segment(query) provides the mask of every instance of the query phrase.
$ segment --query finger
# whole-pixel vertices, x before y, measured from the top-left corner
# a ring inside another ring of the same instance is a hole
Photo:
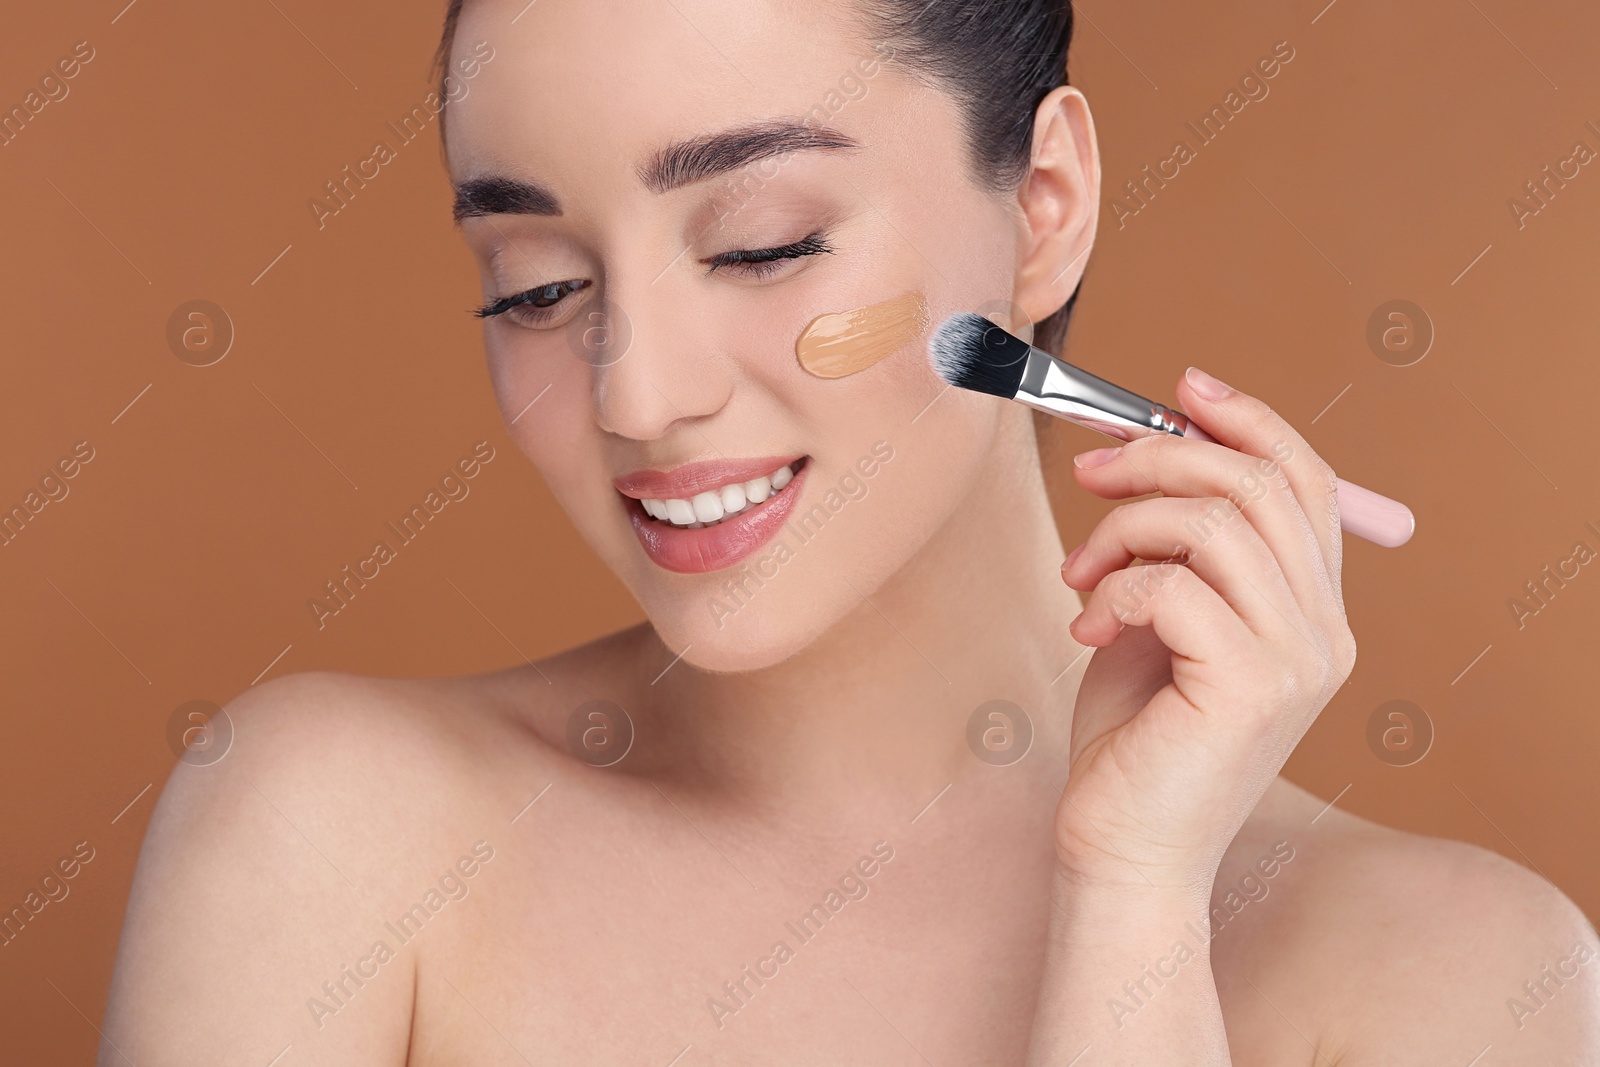
[[[1177,691],[1197,709],[1204,699],[1195,686],[1206,686],[1224,709],[1246,711],[1279,731],[1292,731],[1297,740],[1324,704],[1330,687],[1337,687],[1344,677],[1320,649],[1292,635],[1270,642],[1258,638],[1215,590],[1189,569],[1178,565],[1145,564],[1113,572],[1102,579],[1069,630],[1080,644],[1102,647],[1116,642],[1123,627],[1149,625],[1174,656],[1172,679]],[[1319,696],[1307,702],[1305,695],[1306,682],[1321,678]],[[1282,710],[1302,704],[1305,715],[1283,719]],[[1183,661],[1206,670],[1181,669]]]
[[[1221,444],[1191,441],[1164,434],[1137,439],[1121,447],[1113,458],[1097,467],[1075,467],[1076,480],[1089,492],[1111,500],[1158,491],[1171,498],[1226,498],[1240,511],[1271,552],[1278,570],[1306,616],[1325,619],[1332,611],[1342,615],[1342,605],[1331,607],[1325,601],[1339,595],[1324,561],[1321,544],[1284,471],[1273,461],[1241,453]],[[1215,522],[1197,534],[1192,548],[1203,549],[1216,529]]]
[[[1078,643],[1098,647],[1112,643],[1125,625],[1151,625],[1164,645],[1174,654],[1189,660],[1224,668],[1241,662],[1241,650],[1259,646],[1259,641],[1221,595],[1187,568],[1174,564],[1139,565],[1114,572],[1102,578],[1069,629]]]
[[[1320,544],[1325,567],[1335,589],[1339,588],[1343,542],[1340,528],[1337,479],[1332,469],[1288,422],[1263,402],[1216,380],[1198,369],[1190,367],[1179,384],[1180,403],[1218,442],[1253,456],[1274,459],[1286,475]]]
[[[1303,614],[1272,550],[1234,504],[1223,498],[1160,497],[1119,506],[1097,524],[1084,544],[1062,568],[1067,585],[1080,590],[1091,590],[1108,574],[1141,559],[1186,566],[1214,589],[1256,635],[1265,638],[1282,637],[1285,621]]]

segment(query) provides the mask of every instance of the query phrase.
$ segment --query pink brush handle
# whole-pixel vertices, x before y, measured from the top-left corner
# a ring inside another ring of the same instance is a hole
[[[1397,501],[1340,478],[1337,481],[1341,528],[1345,531],[1385,547],[1397,547],[1407,542],[1415,531],[1415,519],[1409,508]],[[1181,436],[1197,440],[1219,443],[1190,419]]]

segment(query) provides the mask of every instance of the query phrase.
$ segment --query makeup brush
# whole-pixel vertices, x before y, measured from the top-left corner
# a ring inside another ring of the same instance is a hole
[[[936,331],[929,343],[930,359],[938,375],[952,386],[1014,400],[1123,441],[1160,432],[1213,443],[1214,439],[1184,415],[1119,387],[1028,344],[987,319],[969,311],[951,316]],[[1341,527],[1345,531],[1385,547],[1396,547],[1408,541],[1415,529],[1415,518],[1405,505],[1342,479],[1337,479]]]

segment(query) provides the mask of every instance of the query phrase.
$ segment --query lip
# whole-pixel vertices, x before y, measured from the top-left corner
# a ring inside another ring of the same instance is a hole
[[[614,479],[614,485],[620,493],[635,500],[650,499],[689,499],[700,493],[736,482],[745,482],[771,474],[779,468],[799,461],[804,455],[797,454],[786,456],[759,457],[754,459],[704,461],[686,464],[670,471],[640,470]]]
[[[667,474],[648,470],[616,479],[633,527],[647,555],[662,569],[685,574],[707,573],[733,566],[759,550],[779,533],[797,502],[812,465],[805,456],[788,459],[718,462],[688,465]],[[713,526],[687,530],[652,518],[644,511],[640,499],[685,498],[721,484],[764,476],[776,468],[804,460],[786,487],[761,504]]]

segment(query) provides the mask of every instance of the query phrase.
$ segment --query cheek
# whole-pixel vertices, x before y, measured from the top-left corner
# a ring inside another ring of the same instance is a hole
[[[982,199],[969,203],[932,205],[926,215],[907,204],[900,221],[909,238],[938,258],[931,263],[902,240],[891,255],[874,257],[846,275],[830,275],[830,284],[802,293],[772,321],[767,385],[801,434],[796,445],[810,451],[817,463],[807,493],[807,507],[821,501],[829,489],[839,489],[841,477],[863,474],[859,465],[887,446],[894,454],[866,483],[866,497],[839,512],[849,520],[829,526],[838,533],[807,547],[805,569],[892,572],[952,517],[983,472],[993,452],[1005,405],[994,399],[947,387],[928,362],[927,347],[934,328],[951,314],[1009,300],[1014,278],[1015,241],[1003,218]],[[844,313],[909,292],[921,292],[930,312],[927,330],[863,372],[837,379],[817,378],[802,369],[795,342],[818,316]]]
[[[527,350],[527,346],[506,342],[503,331],[498,325],[485,323],[483,339],[490,380],[504,423],[509,424],[519,411],[548,384],[551,376],[548,372],[549,360]]]
[[[873,506],[856,529],[851,529],[848,550],[866,557],[896,556],[885,564],[901,564],[947,522],[973,490],[993,453],[1002,405],[992,399],[920,383],[895,386],[888,393],[867,389],[850,401],[860,408],[861,428],[843,448],[832,453],[827,487],[835,487],[846,474],[865,475],[861,464],[882,441],[893,457],[879,464],[875,476],[863,479]]]
[[[917,339],[869,371],[844,380],[827,382],[804,376],[804,382],[789,395],[795,410],[817,437],[819,446],[840,445],[855,447],[855,442],[898,436],[921,425],[918,414],[939,394],[943,386],[926,362],[926,339]]]
[[[590,369],[550,339],[537,335],[521,337],[508,330],[490,329],[484,334],[489,374],[504,426],[519,450],[537,468],[550,490],[567,512],[578,518],[609,492],[608,476],[599,470],[599,435],[592,412]]]
[[[545,430],[558,425],[568,430],[581,421],[592,423],[590,367],[572,355],[562,343],[560,330],[552,334],[491,326],[485,329],[484,343],[490,380],[504,425],[533,460],[533,448],[538,441],[550,436]]]

